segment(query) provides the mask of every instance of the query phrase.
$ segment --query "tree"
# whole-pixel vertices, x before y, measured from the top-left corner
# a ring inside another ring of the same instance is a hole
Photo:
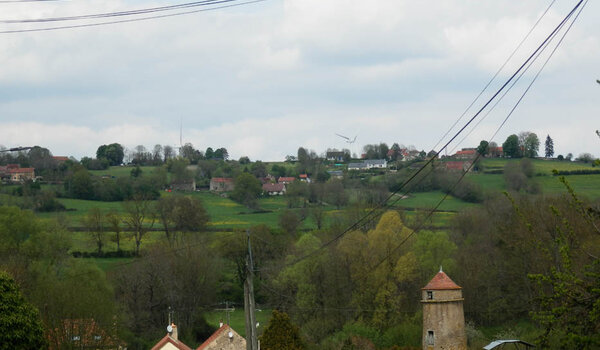
[[[252,175],[248,173],[242,173],[236,177],[235,182],[235,188],[231,194],[231,198],[237,202],[254,209],[258,207],[257,199],[260,195],[262,191],[262,187],[260,181]]]
[[[109,164],[113,166],[120,165],[123,161],[124,155],[124,151],[123,146],[117,143],[111,143],[113,144],[99,146],[96,153],[96,158],[101,159],[106,159],[111,163]]]
[[[502,145],[504,154],[507,157],[514,158],[518,158],[522,156],[521,150],[519,144],[519,139],[517,135],[513,134],[509,136],[508,136],[506,140]]]
[[[286,313],[273,310],[272,316],[264,332],[260,337],[261,347],[266,350],[302,350],[306,348],[301,338],[299,328],[291,322],[290,318]]]
[[[586,163],[592,162],[594,159],[593,155],[589,153],[582,153],[575,159],[578,161],[580,161]]]
[[[175,152],[172,146],[168,145],[164,145],[163,148],[163,162],[166,163],[167,161],[175,156]]]
[[[547,136],[545,143],[545,157],[548,158],[552,158],[554,155],[554,147],[552,138],[548,135]]]
[[[539,139],[536,134],[528,131],[519,133],[518,137],[520,149],[522,150],[522,156],[529,158],[533,158],[537,156],[540,143]]]
[[[279,226],[288,234],[293,237],[295,236],[298,229],[301,224],[301,219],[297,214],[290,210],[286,210],[279,216]]]
[[[489,150],[489,142],[484,140],[482,140],[477,148],[477,152],[482,156],[486,156],[488,154]]]
[[[99,208],[96,207],[89,209],[83,221],[86,228],[92,239],[96,245],[98,250],[98,254],[102,254],[102,249],[104,244],[105,220],[105,216]]]
[[[117,211],[113,209],[107,213],[105,217],[106,217],[106,221],[111,231],[115,233],[114,240],[116,242],[117,246],[117,252],[120,252],[121,229],[121,219],[120,214],[116,212]]]
[[[153,149],[152,155],[153,161],[154,164],[157,165],[162,163],[163,151],[164,153],[163,148],[160,144],[156,144]]]
[[[148,198],[140,194],[135,194],[131,200],[126,201],[122,204],[126,215],[125,216],[124,221],[133,232],[136,246],[135,247],[135,254],[139,255],[140,246],[143,237],[152,227],[155,221],[151,214],[151,203]],[[145,220],[150,218],[150,223],[146,225]]]
[[[43,349],[47,347],[47,343],[44,334],[44,329],[40,318],[39,311],[32,305],[25,300],[13,278],[5,272],[0,271],[0,349]]]

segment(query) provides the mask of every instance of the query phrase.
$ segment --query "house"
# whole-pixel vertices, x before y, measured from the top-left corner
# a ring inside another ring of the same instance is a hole
[[[170,186],[172,190],[183,191],[195,191],[196,189],[196,184],[195,179],[191,179],[187,180],[173,181]]]
[[[365,165],[362,161],[361,163],[349,163],[348,166],[348,170],[362,170],[367,169],[366,164]]]
[[[466,172],[470,170],[472,163],[471,161],[447,161],[443,163],[448,171],[461,171]]]
[[[16,183],[23,183],[27,181],[34,181],[35,179],[35,169],[33,168],[9,168],[8,171],[9,177],[11,182]]]
[[[383,159],[369,159],[362,162],[367,166],[367,169],[378,168],[386,168],[387,166],[387,160]]]
[[[211,178],[210,185],[210,191],[220,192],[224,192],[233,191],[235,187],[234,180],[231,178]]]
[[[234,330],[230,326],[225,324],[221,324],[221,327],[216,331],[203,343],[196,350],[246,350],[246,340],[242,337]]]
[[[261,184],[272,183],[276,182],[276,181],[275,177],[269,174],[267,176],[258,178],[261,183]]]
[[[299,175],[300,181],[308,183],[311,183],[311,179],[309,178],[308,174],[301,174]]]
[[[471,159],[476,157],[476,149],[467,148],[463,148],[461,151],[457,151],[454,156],[454,158],[459,159]]]
[[[178,339],[177,325],[171,324],[167,329],[168,333],[155,345],[150,350],[192,350],[191,348]]]
[[[340,162],[344,161],[344,152],[338,151],[327,151],[326,154],[326,159],[330,161],[335,161]]]
[[[116,336],[116,324],[111,331],[103,328],[93,319],[67,319],[62,321],[62,326],[47,331],[48,346],[50,350],[67,348],[82,349],[103,349],[126,350],[126,344]]]
[[[285,194],[286,190],[286,188],[285,184],[281,183],[267,183],[262,185],[262,188],[263,192],[269,195],[281,195]]]
[[[489,147],[488,150],[488,156],[491,157],[503,157],[504,155],[503,151],[503,147]]]
[[[279,177],[277,182],[280,183],[284,184],[288,184],[294,182],[296,179],[293,177]]]
[[[66,156],[52,156],[53,160],[57,162],[56,163],[60,165],[69,160],[70,159]]]

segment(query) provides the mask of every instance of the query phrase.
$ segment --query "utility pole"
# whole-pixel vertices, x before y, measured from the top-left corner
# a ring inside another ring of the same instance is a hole
[[[225,304],[225,308],[223,309],[216,309],[214,310],[220,311],[224,311],[226,314],[226,324],[229,325],[230,323],[230,316],[231,312],[235,311],[235,308],[232,307],[231,309],[229,306],[229,301],[226,301]]]
[[[253,283],[253,279],[254,269],[253,265],[251,244],[250,237],[250,231],[247,229],[247,238],[248,252],[246,264],[247,269],[246,274],[246,279],[244,283],[244,295],[245,301],[244,306],[245,310],[246,336],[246,350],[258,350],[258,342],[256,326],[255,309],[255,303]]]

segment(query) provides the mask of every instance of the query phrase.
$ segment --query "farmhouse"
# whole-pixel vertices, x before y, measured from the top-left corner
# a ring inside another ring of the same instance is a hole
[[[269,195],[281,195],[285,194],[286,190],[286,188],[285,184],[281,183],[267,183],[262,185],[263,192]]]
[[[192,350],[191,348],[179,340],[178,339],[178,333],[176,324],[172,324],[167,328],[168,332],[156,345],[151,348],[151,350]]]
[[[288,184],[294,182],[296,179],[293,177],[279,177],[277,182],[280,183],[284,184]]]
[[[454,156],[454,158],[459,159],[471,159],[476,157],[476,150],[472,148],[464,148],[460,151],[457,151]]]
[[[8,171],[9,177],[11,182],[16,183],[23,183],[27,181],[34,181],[35,179],[35,169],[33,168],[10,168],[12,169],[8,169]]]
[[[446,161],[448,162],[444,162],[444,164],[447,170],[452,171],[462,171],[464,172],[469,171],[470,167],[471,167],[472,163],[471,161]]]
[[[361,170],[377,168],[387,168],[387,160],[383,159],[377,159],[373,160],[369,159],[371,160],[364,160],[363,162],[359,163],[349,163],[348,166],[348,170]]]
[[[221,192],[226,192],[233,191],[235,187],[235,186],[234,182],[232,178],[211,178],[210,185],[210,191]]]
[[[242,337],[234,330],[228,325],[222,324],[220,328],[214,333],[203,343],[196,350],[246,350],[246,340]]]
[[[326,159],[330,161],[334,161],[341,162],[344,160],[344,152],[338,151],[327,151],[326,154]]]

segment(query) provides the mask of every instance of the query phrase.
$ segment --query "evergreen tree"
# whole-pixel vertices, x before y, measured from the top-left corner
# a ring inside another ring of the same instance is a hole
[[[0,349],[43,349],[48,346],[44,337],[44,330],[40,319],[38,310],[24,299],[15,281],[5,272],[0,272]]]
[[[552,139],[548,134],[545,143],[545,157],[548,158],[552,158],[554,154],[554,150],[553,141]]]
[[[267,350],[301,350],[306,348],[300,336],[299,328],[291,322],[290,318],[286,313],[273,310],[272,316],[264,332],[260,338],[261,348]]]

